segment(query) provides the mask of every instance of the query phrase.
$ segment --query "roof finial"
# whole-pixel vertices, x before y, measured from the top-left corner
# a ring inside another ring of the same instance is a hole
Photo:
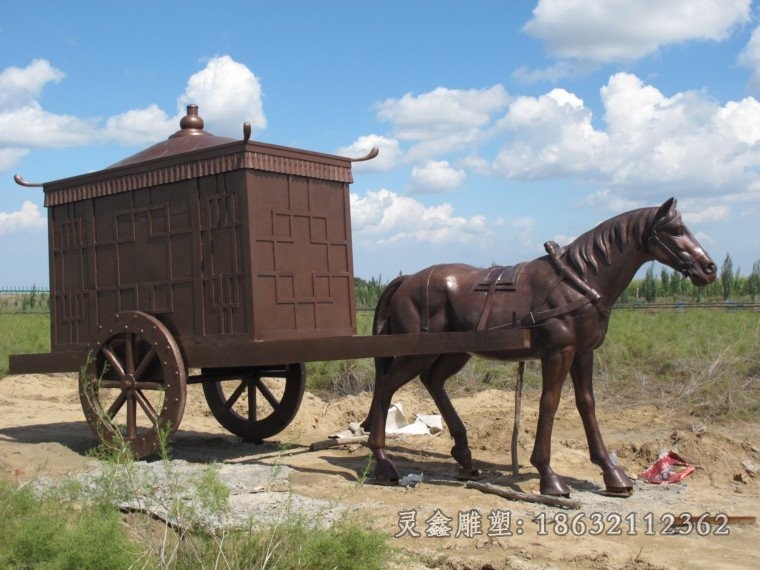
[[[204,122],[198,113],[199,105],[191,104],[187,106],[187,115],[180,120],[180,124],[181,130],[176,132],[168,138],[170,139],[184,136],[206,134],[203,130]]]

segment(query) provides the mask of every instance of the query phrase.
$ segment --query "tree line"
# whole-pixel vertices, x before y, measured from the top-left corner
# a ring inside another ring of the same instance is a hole
[[[715,281],[705,287],[697,287],[677,271],[662,266],[657,276],[654,261],[648,265],[644,278],[633,281],[620,297],[619,303],[647,302],[652,303],[658,300],[702,302],[710,300],[735,301],[747,300],[757,302],[760,291],[760,260],[756,260],[749,275],[742,276],[739,267],[735,268],[731,256],[727,253]]]
[[[722,300],[727,301],[744,301],[757,302],[760,295],[760,259],[756,260],[749,275],[741,275],[740,268],[735,266],[728,252],[719,270],[718,278],[710,285],[700,288],[692,284],[690,280],[677,271],[663,266],[657,271],[655,262],[648,264],[644,279],[634,279],[618,300],[619,303],[628,303],[665,301],[678,302],[684,301],[698,302]],[[356,304],[359,309],[374,309],[382,291],[388,282],[380,276],[367,279],[355,277],[355,288]]]

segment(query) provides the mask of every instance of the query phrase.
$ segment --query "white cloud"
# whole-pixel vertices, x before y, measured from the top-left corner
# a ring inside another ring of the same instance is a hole
[[[571,60],[561,60],[547,67],[534,69],[525,66],[517,68],[511,76],[522,83],[533,83],[543,81],[555,83],[562,79],[569,77],[578,77],[591,72],[598,67],[599,64],[587,61]]]
[[[61,82],[66,75],[43,59],[35,60],[25,68],[9,67],[0,72],[0,170],[9,169],[32,148],[62,148],[114,142],[127,145],[152,144],[165,139],[179,128],[179,119],[187,113],[184,105],[189,102],[198,104],[209,131],[215,134],[242,138],[242,126],[245,121],[252,122],[254,130],[266,128],[266,118],[263,112],[261,87],[258,79],[248,67],[225,55],[210,59],[203,69],[189,77],[184,93],[178,97],[179,112],[172,119],[154,103],[139,109],[134,109],[106,118],[104,126],[97,118],[83,118],[46,111],[37,100],[47,84]]]
[[[603,128],[598,129],[593,125],[591,112],[578,97],[559,88],[539,97],[518,97],[510,104],[507,114],[497,123],[507,142],[493,161],[494,170],[506,178],[527,179],[569,176],[604,182],[619,200],[645,200],[665,190],[683,195],[706,195],[717,192],[743,192],[757,176],[760,164],[760,104],[754,97],[721,105],[707,95],[697,92],[684,92],[667,97],[652,85],[647,85],[634,75],[620,72],[612,76],[600,92],[604,107]]]
[[[642,200],[630,199],[614,193],[607,188],[596,192],[586,197],[584,201],[588,205],[608,211],[618,213],[647,206]]]
[[[9,170],[15,166],[21,158],[29,153],[29,149],[9,147],[11,148],[0,148],[0,173]]]
[[[251,122],[254,131],[266,129],[267,121],[263,109],[261,86],[259,80],[247,66],[234,60],[228,54],[210,59],[204,68],[190,77],[185,91],[178,99],[180,117],[185,115],[186,104],[197,104],[206,123],[206,128],[215,134],[238,138],[242,138],[242,127],[244,122]]]
[[[660,46],[692,40],[723,41],[736,26],[749,21],[751,0],[667,0],[640,0],[633,2],[627,0],[539,0],[531,20],[524,25],[524,31],[543,42],[548,52],[555,57],[603,62],[638,59],[656,51]]]
[[[66,75],[43,59],[36,59],[24,68],[10,67],[0,70],[0,157],[0,168],[11,168],[20,157],[27,153],[29,148],[77,146],[91,141],[96,131],[93,121],[83,120],[73,116],[56,114],[45,111],[36,100],[48,83],[59,83]]]
[[[37,98],[46,84],[51,82],[58,83],[66,76],[63,72],[55,68],[47,61],[43,59],[37,59],[23,69],[13,66],[0,71],[0,109],[22,107],[29,104]]]
[[[739,63],[744,66],[752,69],[752,75],[750,81],[750,86],[754,89],[760,89],[760,25],[754,29],[748,43],[739,55]]]
[[[710,206],[697,211],[683,211],[682,215],[683,220],[689,224],[729,219],[730,214],[730,208],[726,205],[717,205],[715,206]]]
[[[597,169],[596,160],[608,143],[607,134],[593,129],[591,113],[579,98],[563,89],[554,89],[548,94],[538,97],[519,97],[512,102],[506,115],[497,124],[498,128],[507,131],[514,141],[500,152],[494,162],[494,170],[506,177],[532,179],[589,171]]]
[[[413,198],[402,196],[385,189],[377,191],[368,191],[364,197],[351,193],[351,211],[353,235],[360,241],[371,241],[376,244],[383,244],[399,242],[406,240],[437,245],[469,242],[476,236],[488,231],[485,216],[478,215],[466,218],[453,215],[453,207],[449,204],[428,207]]]
[[[7,213],[0,211],[0,235],[4,235],[14,233],[20,231],[34,231],[43,229],[47,227],[47,220],[41,213],[39,207],[35,204],[29,201],[25,201],[19,211]]]
[[[143,109],[134,109],[121,114],[109,117],[106,122],[104,134],[105,138],[126,145],[135,145],[149,141],[158,142],[165,139],[173,132],[179,129],[178,120],[168,118],[165,112],[153,104]]]
[[[69,115],[54,114],[44,110],[38,102],[34,101],[26,105],[5,110],[0,113],[0,147],[58,148],[87,145],[93,142],[97,134],[97,128],[94,120],[85,120]]]
[[[353,170],[356,172],[378,172],[390,170],[397,165],[401,157],[402,153],[399,146],[399,142],[395,139],[375,134],[360,137],[350,145],[342,147],[337,150],[337,155],[355,158],[366,156],[373,147],[378,147],[379,153],[377,157],[368,161],[358,162],[353,164]]]
[[[454,168],[446,161],[428,161],[424,166],[420,167],[417,166],[413,167],[411,175],[411,187],[414,192],[440,192],[452,190],[461,184],[465,177],[465,172]]]
[[[411,161],[429,159],[450,151],[464,148],[481,139],[494,114],[504,109],[509,101],[509,96],[503,86],[496,85],[489,88],[481,89],[458,90],[439,87],[432,91],[416,96],[408,92],[399,99],[388,99],[375,105],[379,119],[392,122],[394,135],[398,140],[416,143],[409,151],[407,158]]]
[[[516,239],[521,248],[528,253],[533,252],[536,248],[534,237],[535,222],[533,218],[527,217],[514,219],[509,223],[514,230]]]

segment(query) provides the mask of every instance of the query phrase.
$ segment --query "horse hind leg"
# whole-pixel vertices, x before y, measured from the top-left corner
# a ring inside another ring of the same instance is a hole
[[[445,389],[445,381],[463,368],[471,357],[467,353],[443,355],[438,357],[431,367],[422,374],[421,379],[434,401],[447,425],[451,435],[454,440],[454,445],[451,450],[451,455],[461,467],[461,474],[466,477],[477,476],[479,471],[473,467],[472,456],[468,443],[466,427],[457,413]]]
[[[395,357],[377,357],[374,359],[375,367],[375,377],[376,381],[387,373]],[[360,425],[363,430],[369,430],[372,422],[372,407],[371,405],[366,418]]]
[[[407,356],[394,358],[385,374],[377,378],[369,411],[366,422],[369,422],[370,433],[368,439],[368,445],[373,452],[376,462],[374,472],[375,479],[378,483],[391,484],[397,484],[400,478],[399,472],[393,463],[388,457],[385,450],[385,428],[388,411],[393,395],[402,386],[419,375],[430,366],[435,356]]]

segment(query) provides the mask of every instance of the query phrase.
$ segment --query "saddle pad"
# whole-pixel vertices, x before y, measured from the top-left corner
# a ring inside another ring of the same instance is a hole
[[[493,285],[493,291],[506,292],[515,291],[517,287],[519,276],[525,263],[521,263],[515,266],[495,266],[489,272],[485,280],[478,283],[475,287],[475,291],[489,291]]]

